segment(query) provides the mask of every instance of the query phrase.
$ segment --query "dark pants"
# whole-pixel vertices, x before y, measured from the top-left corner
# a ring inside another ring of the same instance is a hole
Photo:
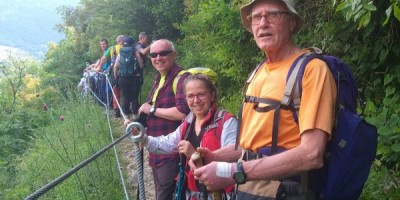
[[[131,76],[132,77],[118,77],[118,86],[120,90],[120,103],[124,114],[127,115],[131,114],[130,107],[130,103],[132,102],[134,95],[135,90],[134,87],[134,81],[135,77]]]
[[[110,87],[105,76],[101,74],[102,75],[98,75],[98,77],[96,89],[96,94],[101,102],[98,103],[107,104],[108,102],[108,106],[111,106],[112,96],[111,88]]]
[[[142,83],[142,79],[141,76],[135,76],[133,82],[134,88],[133,90],[132,105],[131,104],[132,112],[135,114],[137,114],[139,107],[140,91]]]
[[[175,192],[176,182],[175,178],[176,178],[179,171],[179,159],[175,159],[175,160],[165,163],[160,167],[152,167],[154,181],[155,187],[155,192],[156,200],[172,200],[174,192]]]
[[[111,91],[112,89],[110,85],[109,85],[107,80],[105,76],[103,74],[102,76],[102,80],[101,78],[102,85],[102,89],[103,91],[101,97],[102,101],[106,104],[108,104],[108,106],[112,106],[112,91]]]

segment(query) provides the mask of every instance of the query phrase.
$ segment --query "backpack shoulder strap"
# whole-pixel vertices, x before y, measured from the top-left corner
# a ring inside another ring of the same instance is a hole
[[[179,72],[175,77],[173,81],[172,87],[173,91],[174,94],[176,95],[177,86],[181,75],[187,72],[186,70],[183,70]]]
[[[229,114],[227,111],[223,110],[219,110],[215,112],[214,116],[213,123],[209,124],[206,128],[206,130],[213,129],[214,129],[214,133],[218,139],[221,139],[221,135],[224,122],[231,117],[233,117],[233,115]]]
[[[296,112],[298,112],[300,104],[301,96],[301,83],[298,81],[301,80],[300,76],[304,75],[304,71],[306,66],[309,61],[322,55],[322,51],[318,48],[314,47],[311,47],[306,49],[310,51],[310,52],[303,54],[298,58],[295,61],[292,65],[287,76],[287,80],[283,96],[281,100],[281,105],[287,106],[291,105],[292,100],[293,102],[293,106]]]
[[[251,72],[246,81],[246,84],[244,90],[244,96],[247,91],[247,88],[249,84],[250,84],[254,77],[257,72],[262,65],[263,67],[263,64],[267,62],[268,58],[265,58],[262,62],[257,65],[255,69]]]
[[[297,59],[295,61],[292,65],[287,76],[287,80],[285,88],[282,99],[281,100],[281,105],[289,106],[292,99],[293,99],[294,101],[293,96],[295,90],[298,95],[299,93],[299,87],[298,78],[301,66],[302,66],[304,61],[307,57],[309,54],[308,53],[304,54],[303,54]],[[300,99],[296,99],[296,101],[299,100]]]

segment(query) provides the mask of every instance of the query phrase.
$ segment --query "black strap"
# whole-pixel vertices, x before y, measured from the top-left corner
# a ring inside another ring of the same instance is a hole
[[[279,119],[280,113],[280,107],[281,109],[280,103],[276,108],[274,114],[273,124],[272,133],[272,137],[271,154],[273,155],[277,153],[277,149],[278,135]]]
[[[241,124],[242,118],[242,114],[243,106],[244,102],[242,102],[242,104],[240,106],[238,113],[238,119],[237,132],[235,144],[234,150],[236,151],[238,148],[240,136]]]

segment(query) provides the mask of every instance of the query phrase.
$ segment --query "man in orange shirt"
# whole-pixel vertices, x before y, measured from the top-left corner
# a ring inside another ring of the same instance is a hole
[[[198,149],[206,160],[212,160],[220,162],[213,162],[206,166],[195,170],[194,174],[199,181],[204,183],[211,190],[219,190],[230,184],[237,183],[237,199],[280,199],[284,196],[297,198],[301,196],[305,199],[314,199],[318,197],[312,191],[300,190],[300,181],[296,180],[304,172],[323,167],[323,158],[326,144],[330,137],[333,124],[334,108],[336,96],[336,89],[335,82],[325,62],[315,59],[307,64],[302,81],[302,97],[298,114],[298,123],[294,119],[292,109],[267,109],[274,106],[274,102],[280,103],[285,89],[286,78],[293,61],[307,51],[298,47],[293,40],[293,35],[299,31],[303,23],[302,19],[295,10],[295,5],[292,0],[253,0],[240,9],[242,22],[246,30],[252,33],[259,48],[265,52],[266,59],[252,77],[246,92],[246,100],[242,107],[239,138],[239,145],[243,152],[234,151],[234,145],[212,152],[204,148]],[[290,179],[293,188],[288,188],[284,182]],[[275,122],[279,126],[274,126],[274,116],[279,116]],[[250,99],[264,99],[262,103]],[[290,193],[291,189],[297,192]],[[273,138],[276,137],[274,146]],[[272,132],[278,132],[275,136]]]

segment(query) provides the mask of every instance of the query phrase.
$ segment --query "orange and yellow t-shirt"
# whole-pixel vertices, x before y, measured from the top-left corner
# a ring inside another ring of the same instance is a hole
[[[278,136],[278,147],[289,149],[296,147],[300,144],[300,136],[304,131],[312,129],[320,129],[331,135],[333,124],[334,108],[336,96],[336,87],[334,79],[325,62],[318,59],[314,59],[307,64],[302,81],[302,93],[299,114],[299,126],[295,123],[291,110],[286,110],[280,109],[280,114]],[[267,112],[259,112],[254,109],[254,103],[248,102],[243,104],[240,138],[240,146],[245,149],[256,151],[262,147],[270,147],[272,143],[272,130],[273,126],[274,110]],[[301,53],[298,53],[285,60],[273,63],[266,62],[257,72],[248,87],[246,95],[272,99],[280,102],[285,88],[287,75],[291,65]],[[266,106],[261,104],[260,107]]]

